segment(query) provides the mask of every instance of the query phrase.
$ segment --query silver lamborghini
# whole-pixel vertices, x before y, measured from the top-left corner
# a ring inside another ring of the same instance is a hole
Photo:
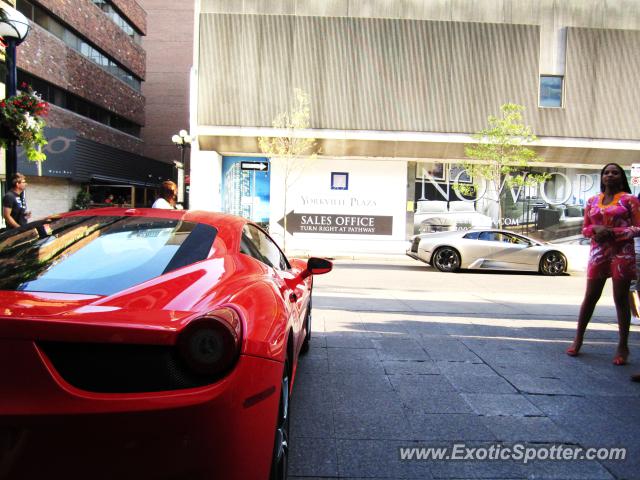
[[[589,247],[585,245],[574,245],[542,243],[527,237],[507,231],[490,229],[491,230],[454,231],[420,234],[413,238],[410,249],[406,252],[409,256],[427,263],[443,272],[453,272],[464,269],[536,271],[546,275],[559,275],[569,271],[584,270]]]

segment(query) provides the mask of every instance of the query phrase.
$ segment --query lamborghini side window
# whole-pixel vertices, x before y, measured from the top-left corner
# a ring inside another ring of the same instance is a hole
[[[529,245],[530,243],[529,241],[524,238],[514,235],[505,235],[505,241],[507,241],[514,244],[523,245]]]
[[[272,267],[279,270],[288,270],[290,266],[284,255],[276,244],[261,230],[253,225],[249,224],[244,227],[241,243],[241,252],[247,254]]]
[[[495,232],[490,232],[484,231],[486,232],[481,232],[478,238],[481,240],[490,241],[501,241],[501,238],[499,233]]]
[[[476,240],[479,238],[480,232],[476,231],[475,232],[471,232],[465,235],[464,236],[463,238],[467,239],[471,239]]]

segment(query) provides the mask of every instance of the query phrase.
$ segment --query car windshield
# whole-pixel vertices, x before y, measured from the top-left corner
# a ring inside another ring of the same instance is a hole
[[[179,220],[139,217],[86,216],[35,222],[0,235],[0,289],[36,292],[50,292],[109,295],[179,268],[207,258],[211,250],[217,230],[211,226]]]

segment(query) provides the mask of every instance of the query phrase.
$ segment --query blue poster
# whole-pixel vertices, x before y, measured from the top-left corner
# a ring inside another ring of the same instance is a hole
[[[222,166],[222,212],[244,217],[262,225],[268,225],[270,210],[269,206],[270,200],[270,163],[268,158],[260,157],[223,157]]]

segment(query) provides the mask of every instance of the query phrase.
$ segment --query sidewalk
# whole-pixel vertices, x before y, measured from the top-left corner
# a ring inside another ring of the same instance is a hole
[[[290,478],[461,479],[631,479],[640,477],[640,385],[629,382],[629,375],[640,367],[640,328],[631,327],[632,366],[615,367],[611,364],[617,336],[609,284],[597,309],[581,356],[573,359],[563,354],[575,329],[575,319],[584,288],[584,277],[544,277],[533,275],[472,273],[442,274],[414,261],[392,262],[336,262],[335,272],[317,279],[314,300],[312,348],[308,355],[301,359],[292,401]],[[560,444],[563,448],[626,447],[627,460],[523,461],[513,460],[400,460],[399,448],[464,445],[481,450],[497,445],[505,447],[520,443],[537,449]]]
[[[383,253],[365,253],[347,252],[327,254],[326,252],[318,251],[313,252],[298,250],[288,251],[287,258],[308,258],[311,256],[326,258],[335,261],[344,261],[348,262],[353,261],[371,261],[394,262],[413,261],[406,254],[402,253],[395,254]]]

